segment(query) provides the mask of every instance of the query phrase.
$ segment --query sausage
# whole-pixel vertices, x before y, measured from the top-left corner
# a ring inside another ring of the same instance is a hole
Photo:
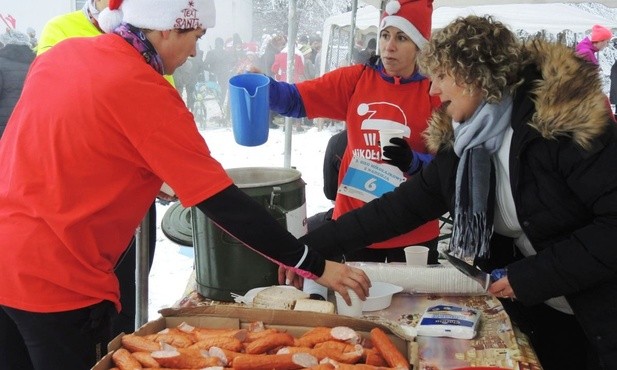
[[[302,336],[295,341],[295,346],[300,347],[309,347],[311,348],[315,346],[315,344],[323,342],[334,339],[331,334],[331,328],[323,327],[315,327],[302,335]]]
[[[332,341],[328,341],[316,345],[310,353],[315,356],[320,360],[325,358],[329,358],[338,362],[349,364],[354,364],[359,362],[362,358],[364,354],[364,350],[362,346],[357,344],[349,344],[341,342]]]
[[[289,333],[278,332],[258,339],[254,341],[247,344],[244,351],[248,354],[258,354],[265,353],[276,348],[284,346],[293,346],[295,339]]]
[[[188,347],[189,348],[208,349],[212,347],[217,347],[231,351],[238,352],[242,351],[243,345],[241,341],[236,338],[223,336],[219,337],[212,336],[203,339],[195,343]]]
[[[224,366],[231,366],[232,363],[235,358],[241,355],[243,355],[243,353],[231,351],[217,347],[211,347],[208,351],[210,356],[213,357],[218,357],[222,362]]]
[[[363,364],[351,364],[339,363],[335,368],[338,370],[395,370],[385,367],[376,367],[371,365]]]
[[[228,337],[237,339],[242,342],[246,340],[248,333],[246,329],[215,329],[199,328],[195,328],[191,333],[194,337],[196,342],[199,341],[209,339],[213,337]]]
[[[164,342],[171,345],[175,347],[185,348],[193,344],[195,340],[192,335],[175,328],[168,328],[158,333],[145,336],[145,339],[150,340],[156,343],[160,342]]]
[[[317,359],[312,355],[305,353],[297,353],[293,354],[269,355],[251,355],[249,354],[240,356],[234,359],[233,368],[237,370],[294,370],[316,366],[318,363]]]
[[[364,360],[365,364],[375,366],[382,367],[387,366],[387,364],[385,360],[377,350],[373,348],[369,349],[365,349],[364,352]]]
[[[386,362],[390,367],[395,368],[409,369],[410,364],[400,351],[396,347],[387,335],[379,328],[373,328],[370,332],[372,342],[374,346],[384,358]]]
[[[114,351],[112,355],[112,359],[116,367],[117,367],[121,370],[128,370],[143,369],[139,361],[133,357],[129,351],[123,348],[119,348],[118,350]]]
[[[333,365],[329,363],[322,363],[324,364],[319,364],[315,366],[306,369],[309,370],[333,370],[335,369],[334,365]]]
[[[152,352],[152,356],[156,362],[160,364],[160,366],[165,367],[187,369],[196,369],[222,365],[221,361],[216,357],[207,357],[198,350],[191,350],[185,349],[181,352],[180,350],[164,350]]]
[[[284,354],[303,353],[309,353],[313,350],[311,348],[305,347],[286,346],[279,349],[276,354]]]
[[[334,339],[351,343],[355,344],[359,342],[360,337],[356,331],[348,327],[342,326],[338,326],[331,329],[331,335]]]
[[[152,357],[150,352],[133,352],[132,355],[143,367],[148,368],[148,367],[153,368],[160,367],[160,364]]]
[[[161,350],[161,344],[146,339],[146,338],[132,334],[124,335],[121,339],[122,346],[131,352],[151,352]]]
[[[256,340],[272,334],[280,332],[279,330],[272,328],[268,329],[263,329],[259,331],[250,331],[248,332],[246,338],[242,341],[247,342],[252,342]]]
[[[360,342],[360,337],[355,330],[348,327],[340,326],[332,328],[322,327],[317,327],[307,332],[296,340],[296,346],[313,347],[318,343],[334,340],[355,344]]]

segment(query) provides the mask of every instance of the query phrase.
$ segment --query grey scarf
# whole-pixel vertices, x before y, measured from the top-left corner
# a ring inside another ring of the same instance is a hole
[[[454,151],[460,158],[456,175],[455,210],[452,235],[450,245],[450,251],[453,255],[464,258],[487,257],[489,250],[489,243],[493,232],[492,213],[489,207],[493,201],[490,197],[494,190],[494,172],[490,156],[498,151],[502,143],[504,134],[510,123],[512,108],[512,97],[505,92],[503,100],[496,104],[488,104],[484,102],[477,108],[472,117],[454,129]]]

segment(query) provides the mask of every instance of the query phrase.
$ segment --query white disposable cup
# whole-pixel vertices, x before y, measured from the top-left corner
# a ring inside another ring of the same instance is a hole
[[[348,289],[348,293],[350,297],[352,302],[351,306],[347,305],[343,297],[337,292],[335,292],[336,303],[337,307],[337,314],[342,315],[354,317],[358,317],[362,316],[362,312],[363,302],[358,296],[352,289]]]
[[[428,261],[428,257],[429,249],[428,247],[416,245],[417,246],[409,246],[404,248],[405,256],[407,265],[422,266],[426,266]]]
[[[379,142],[381,150],[381,155],[382,159],[390,159],[384,155],[383,148],[386,146],[391,146],[390,139],[395,137],[400,138],[404,138],[404,131],[401,129],[379,129]]]
[[[317,294],[324,298],[325,299],[327,299],[328,295],[328,288],[317,283],[313,280],[309,279],[304,279],[303,290],[303,292],[310,294]]]

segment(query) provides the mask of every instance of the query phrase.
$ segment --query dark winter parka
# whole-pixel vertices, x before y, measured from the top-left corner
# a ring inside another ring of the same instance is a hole
[[[565,296],[584,330],[605,364],[615,367],[617,362],[617,132],[609,117],[596,68],[585,62],[566,47],[537,41],[527,46],[533,56],[533,63],[520,72],[525,81],[515,94],[511,123],[513,134],[510,151],[510,180],[519,223],[538,253],[533,257],[522,258],[510,238],[495,234],[491,241],[491,257],[478,263],[486,270],[507,266],[509,281],[519,302],[526,305],[539,304],[552,297]],[[335,256],[408,231],[449,211],[453,213],[455,178],[458,158],[452,149],[453,132],[450,118],[443,113],[435,113],[426,134],[429,147],[438,152],[435,159],[421,172],[392,192],[308,234],[302,240],[327,256]]]
[[[0,136],[2,135],[8,120],[18,99],[20,97],[26,75],[31,64],[35,57],[34,53],[29,46],[9,44],[0,49]]]

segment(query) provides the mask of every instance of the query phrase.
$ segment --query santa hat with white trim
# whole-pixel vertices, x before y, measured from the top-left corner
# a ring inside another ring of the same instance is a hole
[[[110,0],[108,7],[99,14],[98,21],[100,28],[107,33],[111,32],[122,23],[128,23],[138,28],[163,31],[164,30],[180,29],[211,28],[215,26],[215,9],[214,0]]]
[[[393,0],[387,4],[380,23],[379,31],[391,26],[398,28],[411,38],[416,45],[421,48],[427,43],[431,33],[432,18],[433,6],[432,7],[433,0]]]

